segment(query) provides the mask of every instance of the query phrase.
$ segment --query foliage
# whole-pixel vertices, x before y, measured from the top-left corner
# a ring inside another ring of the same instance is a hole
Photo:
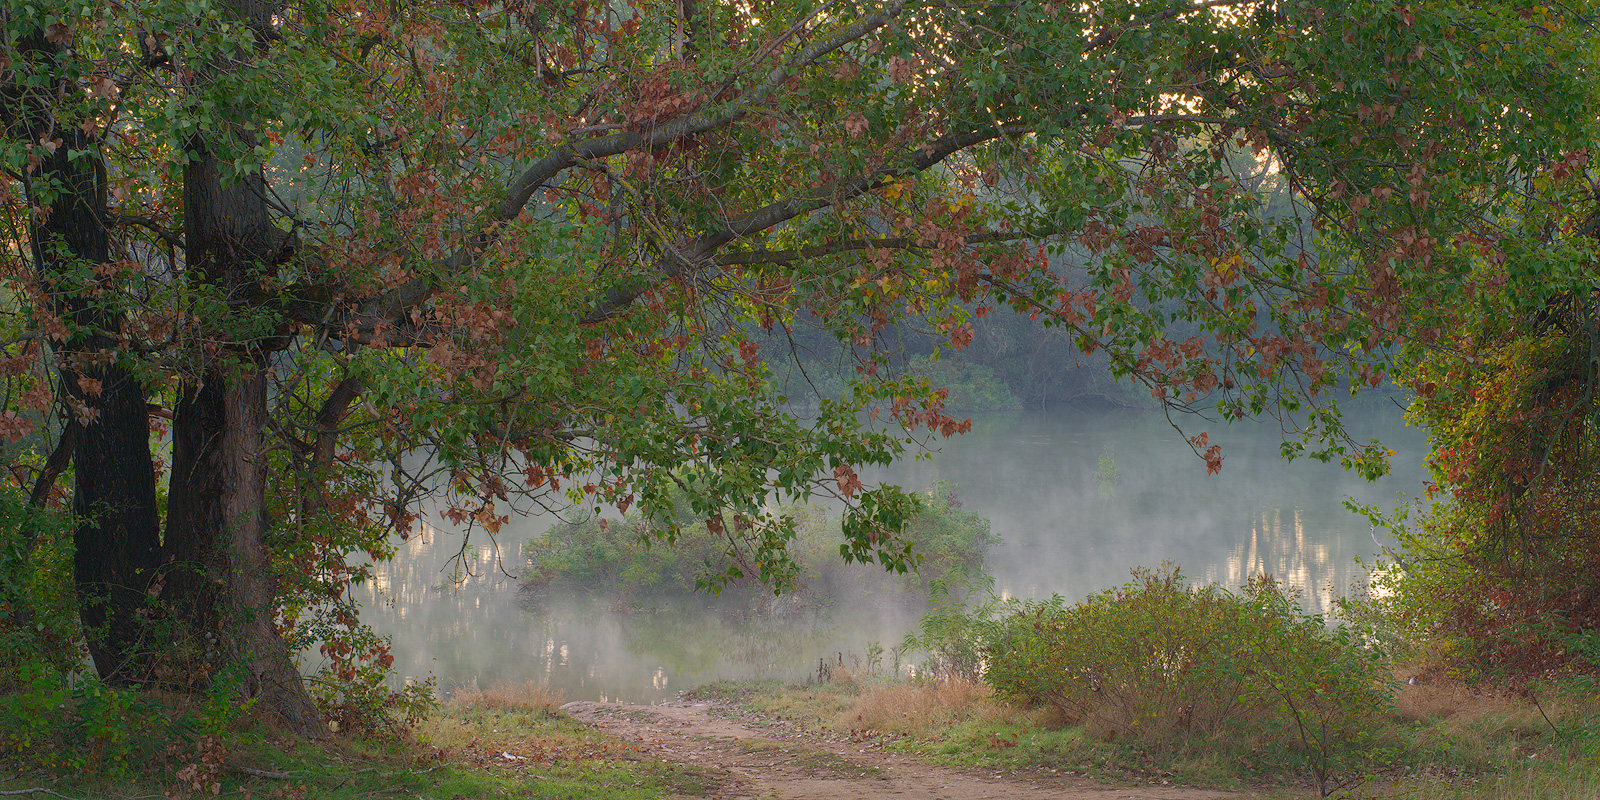
[[[1489,284],[1472,304],[1461,307],[1464,324],[1455,346],[1422,355],[1408,378],[1414,392],[1411,419],[1428,426],[1433,447],[1428,506],[1414,520],[1409,508],[1387,519],[1368,508],[1369,517],[1393,532],[1399,547],[1378,566],[1379,605],[1402,626],[1450,645],[1446,662],[1480,676],[1506,676],[1518,681],[1562,671],[1598,671],[1600,665],[1571,643],[1600,627],[1600,475],[1594,460],[1600,404],[1596,399],[1596,327],[1592,289],[1524,285],[1513,264],[1483,263],[1480,279]],[[1568,225],[1577,211],[1593,214],[1592,202],[1575,200],[1563,217]],[[1566,248],[1587,248],[1585,241],[1563,241]]]
[[[1333,786],[1334,772],[1352,765],[1347,759],[1359,757],[1390,700],[1378,654],[1353,643],[1346,628],[1326,629],[1320,617],[1306,616],[1278,583],[1256,578],[1239,596],[1215,586],[1190,588],[1176,568],[1156,571],[1135,571],[1135,581],[1069,606],[1060,598],[1018,606],[987,648],[985,678],[1000,696],[1055,709],[1063,718],[1108,738],[1157,743],[1173,737],[1201,742],[1217,734],[1260,729],[1270,741],[1293,742],[1327,793]]]
[[[1473,231],[1456,234],[1464,246],[1451,270],[1451,291],[1405,311],[1417,334],[1397,347],[1391,373],[1413,393],[1410,420],[1429,427],[1432,477],[1419,514],[1405,508],[1389,518],[1365,508],[1370,518],[1393,533],[1398,547],[1376,566],[1374,608],[1414,641],[1431,641],[1436,667],[1521,683],[1556,673],[1597,669],[1571,641],[1600,627],[1599,485],[1594,456],[1600,407],[1597,403],[1596,223],[1600,215],[1593,189],[1591,144],[1518,166],[1500,195],[1507,201],[1484,212]]]
[[[585,591],[624,598],[632,596],[690,591],[699,579],[726,572],[727,566],[717,566],[713,560],[723,555],[717,539],[703,526],[678,531],[668,542],[666,531],[655,534],[650,519],[640,512],[633,512],[616,521],[598,517],[557,526],[544,536],[529,543],[527,550],[530,569],[523,574],[524,591],[541,592],[546,587]],[[800,536],[805,538],[810,527],[802,527]]]
[[[927,490],[920,511],[906,526],[907,537],[916,544],[913,551],[918,561],[919,589],[926,591],[933,580],[945,585],[977,580],[982,574],[987,550],[1000,542],[999,537],[992,532],[989,520],[978,513],[964,509],[958,497],[959,486],[939,480]]]
[[[71,577],[72,549],[64,518],[56,511],[28,507],[13,487],[0,487],[0,693],[19,688],[12,681],[23,681],[24,664],[43,665],[56,674],[66,674],[82,661],[81,633],[74,613],[75,601]]]
[[[1117,382],[1111,374],[1106,351],[1086,355],[1078,349],[1073,333],[1040,317],[1014,311],[1008,306],[991,307],[975,301],[969,305],[972,342],[963,349],[949,349],[945,334],[906,323],[887,328],[883,339],[900,347],[889,352],[891,369],[915,369],[927,376],[932,385],[949,390],[945,405],[953,411],[967,412],[1011,409],[1022,406],[1106,405],[1124,407],[1149,407],[1158,405],[1131,382]],[[782,395],[795,404],[808,405],[822,398],[837,399],[843,394],[854,372],[848,344],[835,341],[827,332],[797,320],[790,337],[799,359],[795,364],[773,364],[773,375]]]
[[[187,703],[177,709],[163,704],[156,696],[138,690],[110,686],[91,675],[61,672],[39,660],[24,660],[17,674],[17,684],[0,696],[0,757],[21,768],[42,770],[59,776],[81,772],[126,778],[167,770],[187,770],[199,776],[199,764],[221,765],[212,758],[223,740],[238,741],[233,728],[244,712],[231,696],[232,687],[225,684],[198,704]]]
[[[13,482],[59,481],[44,453],[71,455],[79,604],[98,671],[111,680],[138,680],[152,671],[150,619],[178,628],[204,679],[230,663],[251,672],[240,684],[311,736],[323,722],[300,688],[277,623],[308,612],[316,582],[338,596],[346,554],[378,547],[377,530],[406,534],[425,507],[491,536],[512,513],[636,504],[673,539],[700,524],[731,566],[710,582],[794,580],[794,527],[767,502],[807,502],[820,491],[845,501],[840,555],[900,572],[911,566],[917,500],[895,487],[863,487],[858,469],[899,457],[911,431],[963,432],[935,384],[893,362],[888,334],[918,320],[959,350],[999,304],[1043,319],[1170,407],[1236,416],[1307,411],[1309,443],[1287,446],[1373,474],[1384,469],[1385,449],[1345,438],[1329,389],[1380,381],[1404,343],[1445,340],[1480,262],[1505,259],[1509,287],[1581,284],[1586,246],[1505,221],[1562,195],[1600,116],[1590,73],[1595,40],[1587,6],[1512,3],[1110,0],[1073,6],[979,0],[830,7],[780,0],[760,4],[290,0],[20,0],[0,16],[0,207],[11,244],[0,255],[0,296],[6,318],[0,438],[48,431]],[[839,390],[801,413],[774,384],[772,362],[794,360],[796,321],[812,321],[850,352]],[[1221,468],[1221,446],[1200,434],[1191,441],[1211,469]],[[351,646],[378,664],[382,648]]]
[[[352,563],[347,554],[361,551],[373,561],[382,561],[394,552],[387,528],[369,519],[361,499],[370,495],[371,486],[349,485],[352,481],[372,480],[369,472],[349,471],[329,480],[322,491],[324,501],[347,509],[337,516],[293,517],[288,509],[280,509],[281,516],[293,518],[295,530],[273,531],[279,609],[276,622],[290,651],[301,655],[300,662],[316,653],[323,662],[307,677],[308,693],[326,719],[343,731],[391,734],[414,725],[436,707],[434,679],[408,683],[397,690],[388,679],[394,661],[389,642],[361,621],[354,593],[371,575],[370,563]],[[297,473],[286,467],[274,477],[291,481]],[[293,497],[293,491],[285,488],[275,498]]]
[[[907,635],[900,646],[903,653],[922,652],[926,658],[915,668],[917,677],[943,681],[959,680],[974,683],[982,679],[985,667],[985,648],[999,633],[998,617],[1006,605],[991,594],[992,579],[980,573],[956,584],[936,582],[931,585],[929,610],[921,617],[918,630]],[[972,597],[980,594],[988,597],[985,602],[973,606]]]
[[[740,579],[759,570],[746,563],[728,563],[721,537],[713,535],[706,524],[682,520],[675,532],[659,520],[635,511],[616,521],[598,518],[560,526],[530,544],[530,569],[523,577],[524,591],[538,594],[553,586],[623,599],[676,594],[728,584],[750,587],[756,582]],[[954,486],[941,482],[921,496],[917,514],[902,527],[910,549],[906,562],[911,572],[898,579],[861,575],[842,570],[839,557],[848,544],[840,534],[840,519],[817,505],[783,507],[777,514],[791,521],[797,536],[787,545],[798,562],[793,587],[826,596],[857,592],[885,583],[896,591],[924,593],[933,585],[980,575],[986,551],[997,542],[985,518],[961,508]]]
[[[990,367],[969,361],[948,360],[930,357],[910,363],[909,369],[927,378],[929,382],[945,390],[944,405],[952,410],[968,413],[1016,410],[1020,403],[1008,386],[999,381]]]
[[[360,659],[338,657],[333,666],[325,666],[306,678],[310,696],[329,721],[335,724],[340,731],[352,731],[365,735],[396,735],[414,726],[437,709],[436,679],[431,676],[425,680],[409,681],[397,690],[389,679],[391,661],[380,658]],[[388,643],[379,640],[366,626],[360,626],[323,645],[330,648],[366,648],[370,651],[382,650],[386,654]]]

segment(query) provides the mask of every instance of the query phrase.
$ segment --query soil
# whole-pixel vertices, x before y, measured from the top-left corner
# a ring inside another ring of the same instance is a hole
[[[913,755],[886,750],[884,740],[814,733],[790,721],[769,719],[743,712],[729,701],[676,701],[656,706],[580,701],[561,706],[572,717],[634,745],[644,755],[700,768],[715,780],[709,796],[722,800],[1100,800],[1244,800],[1240,794],[1162,785],[1108,785],[1083,776],[960,770],[933,765]]]

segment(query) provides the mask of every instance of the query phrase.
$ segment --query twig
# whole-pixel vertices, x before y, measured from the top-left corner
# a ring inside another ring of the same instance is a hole
[[[227,765],[227,769],[243,774],[256,777],[279,780],[290,780],[296,777],[290,773],[262,770],[243,766]]]
[[[1554,735],[1559,738],[1562,735],[1560,730],[1545,712],[1537,697],[1536,692],[1530,689],[1527,694],[1528,697],[1535,706],[1540,715],[1551,729]]]
[[[37,787],[33,788],[12,790],[0,790],[0,796],[29,795],[40,793],[51,795],[66,800],[77,800],[77,798],[73,798],[42,787]]]

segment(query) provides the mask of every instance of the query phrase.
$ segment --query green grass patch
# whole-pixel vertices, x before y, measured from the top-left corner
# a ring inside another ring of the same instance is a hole
[[[383,738],[335,736],[317,742],[278,736],[263,726],[242,721],[218,736],[184,739],[166,725],[142,725],[132,718],[121,721],[119,738],[130,751],[162,754],[139,765],[117,769],[52,769],[35,759],[8,758],[0,762],[0,793],[39,788],[67,798],[202,797],[313,798],[317,799],[509,797],[572,800],[655,800],[663,797],[708,795],[721,779],[715,771],[647,759],[633,747],[566,718],[546,695],[506,689],[478,692],[474,688],[445,704],[441,711],[404,735]]]

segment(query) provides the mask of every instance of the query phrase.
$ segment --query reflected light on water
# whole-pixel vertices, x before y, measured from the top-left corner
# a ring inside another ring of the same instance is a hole
[[[1236,589],[1254,575],[1268,574],[1302,591],[1308,611],[1323,612],[1362,574],[1353,560],[1377,550],[1367,522],[1341,508],[1347,495],[1362,503],[1395,503],[1396,492],[1420,489],[1426,444],[1421,432],[1401,429],[1397,411],[1366,432],[1397,451],[1394,478],[1381,485],[1368,484],[1328,464],[1279,461],[1277,432],[1244,426],[1209,431],[1227,458],[1221,475],[1209,476],[1160,415],[1019,414],[975,420],[972,433],[942,443],[942,452],[861,476],[910,488],[927,487],[940,480],[956,483],[963,508],[985,515],[1002,541],[986,564],[1000,597],[1043,598],[1058,592],[1070,601],[1125,583],[1131,567],[1177,563],[1190,578]],[[513,519],[498,537],[499,546],[473,543],[463,564],[451,564],[461,544],[460,532],[423,524],[361,588],[364,619],[393,640],[397,672],[404,678],[434,674],[445,687],[468,682],[543,680],[572,700],[601,698],[653,703],[673,699],[677,690],[716,680],[767,676],[801,682],[813,674],[820,657],[858,659],[870,642],[889,650],[917,625],[916,613],[869,599],[844,601],[831,610],[806,607],[779,617],[765,616],[732,599],[636,604],[625,612],[608,602],[557,601],[534,611],[518,605],[513,575],[523,566],[521,543],[544,532],[548,519]]]
[[[1303,600],[1308,609],[1321,613],[1329,610],[1342,592],[1334,577],[1318,580],[1323,576],[1338,576],[1345,560],[1354,564],[1354,554],[1346,556],[1339,540],[1327,541],[1308,533],[1302,509],[1290,509],[1291,523],[1284,525],[1284,508],[1274,508],[1259,513],[1246,538],[1231,551],[1220,574],[1215,568],[1208,570],[1205,579],[1232,587],[1241,586],[1251,578],[1260,575],[1271,576],[1303,593]]]

